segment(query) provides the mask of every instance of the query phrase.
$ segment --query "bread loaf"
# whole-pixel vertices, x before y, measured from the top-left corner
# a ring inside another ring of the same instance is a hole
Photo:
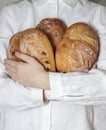
[[[53,49],[50,42],[48,38],[44,33],[39,30],[35,29],[31,28],[33,29],[28,29],[24,31],[14,34],[10,40],[8,51],[8,58],[11,58],[9,59],[20,61],[20,59],[15,56],[15,52],[17,51],[22,52],[35,58],[42,64],[47,71],[55,71],[55,65]]]
[[[66,24],[61,20],[57,18],[46,18],[40,21],[40,23],[35,27],[38,29],[42,31],[47,35],[51,42],[54,50],[56,49],[56,47],[58,44],[62,39],[65,32],[67,28]]]
[[[70,26],[65,33],[63,39],[58,45],[56,49],[56,66],[58,71],[61,72],[76,72],[74,71],[81,72],[81,71],[84,72],[89,71],[95,63],[97,61],[99,52],[99,38],[97,33],[94,28],[93,28],[89,25],[85,23],[78,22]]]
[[[28,29],[24,31],[14,34],[10,40],[8,51],[8,58],[19,61],[21,60],[15,56],[15,52],[17,51],[22,52],[31,56],[35,58],[43,65],[46,70],[51,71],[56,71],[56,67],[58,72],[86,72],[90,70],[97,60],[98,58],[100,45],[99,44],[99,38],[97,33],[94,28],[93,28],[89,25],[85,23],[79,22],[72,25],[67,29],[66,25],[60,20],[56,18],[48,18],[44,19],[38,24],[36,28]],[[54,46],[54,50],[57,49],[53,53],[53,48]],[[55,58],[54,60],[54,56],[55,54]],[[55,64],[56,61],[56,66]]]

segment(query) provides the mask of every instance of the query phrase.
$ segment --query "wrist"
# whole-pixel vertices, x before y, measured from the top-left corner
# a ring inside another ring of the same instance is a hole
[[[33,88],[37,88],[46,90],[50,90],[49,76],[49,73],[46,71],[40,71],[38,75],[35,75],[35,74],[30,77],[30,81],[31,85],[28,85]]]
[[[46,71],[44,71],[42,75],[42,89],[46,90],[50,90],[50,86],[49,77],[49,73]]]

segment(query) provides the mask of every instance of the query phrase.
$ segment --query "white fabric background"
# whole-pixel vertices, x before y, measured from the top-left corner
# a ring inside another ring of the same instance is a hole
[[[20,0],[0,0],[0,11],[3,7],[4,6],[12,2],[16,2]]]
[[[0,0],[0,9],[1,11],[2,7],[12,2],[16,2],[20,0]],[[106,0],[89,0],[92,1],[97,2],[106,6]]]

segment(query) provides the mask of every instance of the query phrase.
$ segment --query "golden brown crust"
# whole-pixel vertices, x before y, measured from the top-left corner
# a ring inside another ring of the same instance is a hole
[[[58,71],[63,72],[70,72],[81,71],[85,72],[89,70],[90,70],[97,60],[98,55],[99,51],[99,39],[97,34],[92,27],[84,23],[76,23],[72,25],[67,29],[67,30],[62,41],[59,44],[56,49],[56,66]]]
[[[51,42],[54,49],[55,51],[55,49],[58,44],[62,39],[65,32],[67,28],[66,24],[61,20],[57,18],[46,18],[40,21],[40,23],[35,27],[38,29],[43,31],[49,38]]]
[[[99,45],[96,44],[99,44],[98,39],[99,41],[98,37],[99,39],[97,32],[93,29],[95,28],[93,28],[89,25],[85,23],[79,22],[77,23],[76,23],[70,26],[67,30],[64,36],[65,39],[65,37],[69,37],[69,38],[74,40],[75,39],[88,42],[90,46],[91,45],[93,48],[93,50],[94,48],[97,53],[98,51]]]
[[[56,71],[55,64],[55,60],[56,62],[57,71],[62,72],[76,72],[74,71],[81,72],[86,72],[91,69],[93,65],[94,65],[98,58],[99,50],[99,38],[97,33],[90,25],[83,23],[79,22],[72,25],[66,30],[66,25],[59,20],[51,18],[47,19],[43,19],[40,23],[36,28],[37,29],[28,29],[24,31],[18,33],[14,35],[13,36],[10,40],[10,42],[8,50],[8,57],[14,60],[21,61],[14,55],[16,50],[27,54],[30,55],[35,58],[43,65],[46,70],[51,71]],[[53,48],[52,48],[50,40],[51,40],[54,46],[56,49],[56,56],[54,60],[54,55]],[[52,35],[52,40],[49,36],[49,40],[48,38],[48,34]],[[55,44],[53,43],[55,40]]]
[[[50,42],[48,38],[44,33],[39,30],[35,29],[28,29],[24,31],[15,35],[14,35],[10,41],[9,49],[8,50],[9,54],[8,56],[10,59],[17,60],[15,56],[14,56],[12,52],[15,52],[16,50],[22,52],[31,56],[35,58],[43,65],[46,70],[51,71],[55,71],[55,66],[53,50]]]
[[[21,51],[20,48],[20,40],[22,37],[22,32],[19,32],[17,33],[11,37],[10,42],[9,40],[9,45],[7,54],[8,58],[13,60],[20,61],[20,59],[15,56],[15,52],[17,51],[20,52]]]

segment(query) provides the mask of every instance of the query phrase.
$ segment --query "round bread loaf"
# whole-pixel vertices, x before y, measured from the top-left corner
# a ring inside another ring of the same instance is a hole
[[[69,27],[64,35],[64,37],[62,41],[59,44],[56,49],[56,66],[58,71],[61,72],[76,72],[74,71],[81,72],[86,72],[90,70],[97,60],[98,59],[99,49],[99,38],[97,32],[89,25],[85,23],[84,23],[79,22],[74,24]]]
[[[20,59],[15,56],[15,52],[17,51],[22,52],[35,58],[42,64],[47,71],[53,71],[57,70],[55,68],[54,55],[52,46],[48,38],[44,33],[39,30],[35,29],[31,28],[33,29],[28,29],[24,31],[14,34],[10,40],[9,46],[8,49],[8,58],[11,58],[9,59],[20,61]]]
[[[61,20],[57,18],[46,18],[40,21],[40,23],[35,27],[38,29],[42,31],[47,35],[50,40],[54,50],[55,52],[56,47],[58,44],[63,38],[63,36],[67,28],[66,24]]]

